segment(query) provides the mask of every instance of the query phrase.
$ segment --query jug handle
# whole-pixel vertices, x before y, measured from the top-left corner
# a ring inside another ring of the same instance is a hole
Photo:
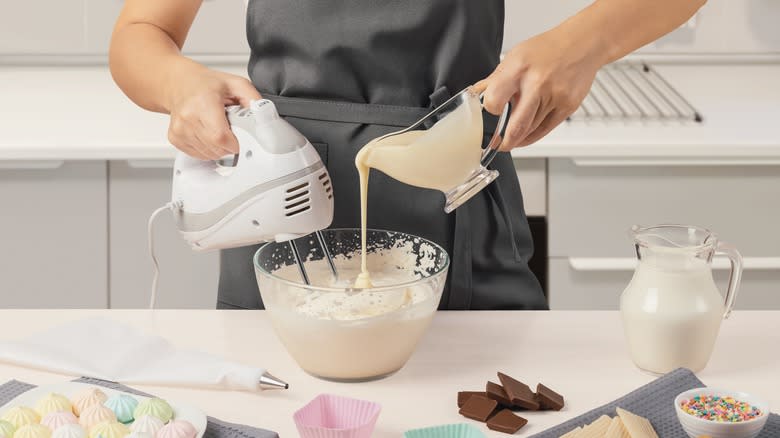
[[[734,247],[726,243],[720,242],[719,243],[716,249],[716,253],[725,255],[730,259],[731,269],[728,286],[725,298],[725,311],[723,317],[725,320],[729,317],[732,311],[739,288],[743,269],[743,260],[739,251]]]
[[[486,168],[492,161],[498,153],[498,147],[500,146],[504,136],[510,108],[508,101],[505,105],[496,125],[496,128],[488,145],[482,152],[481,165]],[[479,96],[480,103],[484,110],[484,93],[480,93]]]

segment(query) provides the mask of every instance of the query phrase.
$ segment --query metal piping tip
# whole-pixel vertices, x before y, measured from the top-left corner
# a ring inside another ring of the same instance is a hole
[[[259,385],[260,389],[288,389],[289,385],[285,382],[266,372],[265,371],[259,380]]]

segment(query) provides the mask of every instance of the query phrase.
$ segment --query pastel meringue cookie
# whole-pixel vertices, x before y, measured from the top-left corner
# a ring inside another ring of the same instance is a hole
[[[87,432],[81,425],[77,424],[65,424],[56,429],[52,434],[51,438],[87,438]]]
[[[154,416],[166,423],[173,418],[173,409],[165,400],[158,398],[150,398],[140,402],[134,412],[134,418],[139,418],[145,415],[149,415]]]
[[[79,418],[79,424],[88,431],[94,426],[103,422],[117,422],[116,416],[112,410],[101,404],[96,404],[85,409],[81,414]]]
[[[96,388],[90,387],[78,394],[73,401],[73,410],[74,414],[80,417],[86,409],[96,404],[102,405],[108,398],[104,392]]]
[[[187,421],[183,420],[171,420],[159,430],[156,438],[195,438],[197,434],[197,431],[193,425]]]
[[[101,422],[89,429],[89,438],[123,438],[132,432],[130,430],[125,424],[114,421],[112,422]]]
[[[107,399],[103,404],[114,412],[119,422],[124,423],[129,423],[133,421],[134,417],[134,411],[139,404],[138,400],[129,395],[119,393]]]
[[[132,432],[136,432],[148,434],[155,438],[158,432],[164,425],[163,421],[155,416],[149,415],[145,415],[140,417],[135,418],[135,420],[130,427]]]
[[[14,438],[50,438],[52,433],[50,429],[46,426],[36,423],[32,423],[18,428],[14,435]]]
[[[62,411],[58,412],[52,412],[43,417],[41,421],[41,424],[50,428],[53,433],[57,429],[63,425],[68,424],[78,424],[78,418],[70,411]]]
[[[36,411],[28,407],[22,406],[17,406],[10,409],[3,414],[2,419],[12,424],[17,430],[23,426],[31,424],[36,424],[40,422],[40,416]]]
[[[124,438],[155,438],[155,436],[146,432],[137,431],[133,431]]]
[[[43,417],[52,412],[58,412],[62,411],[67,412],[72,412],[72,405],[69,399],[64,395],[56,393],[49,393],[38,401],[36,404],[35,409],[41,417]]]
[[[12,438],[13,435],[16,429],[16,427],[11,423],[5,420],[0,420],[0,436],[3,436],[7,438]]]

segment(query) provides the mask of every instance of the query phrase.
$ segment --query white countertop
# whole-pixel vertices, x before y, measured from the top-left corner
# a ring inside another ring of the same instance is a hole
[[[514,152],[515,157],[619,157],[780,158],[780,65],[776,64],[734,65],[658,65],[656,70],[685,96],[704,117],[704,123],[679,123],[664,125],[654,122],[625,124],[617,122],[570,122],[562,125],[539,143]],[[114,84],[106,67],[64,67],[5,67],[0,70],[0,160],[128,159],[155,160],[173,158],[174,151],[167,141],[167,116],[141,110],[128,100]],[[245,68],[235,66],[222,69],[246,76]]]
[[[177,345],[198,348],[242,362],[264,366],[291,384],[291,390],[281,392],[245,393],[154,387],[138,387],[164,398],[186,400],[216,418],[276,430],[282,437],[297,436],[291,414],[319,393],[327,392],[379,402],[383,407],[374,437],[399,437],[406,429],[439,424],[469,421],[458,414],[456,395],[459,390],[480,390],[500,370],[534,385],[540,381],[564,394],[567,406],[560,412],[529,412],[520,414],[530,420],[517,436],[529,436],[614,399],[652,380],[633,366],[625,349],[619,314],[613,312],[439,312],[418,349],[404,369],[389,378],[369,383],[343,384],[323,381],[309,376],[298,368],[274,335],[268,319],[263,311],[226,311],[24,310],[0,310],[0,338],[8,338],[85,316],[101,316],[126,322],[166,337]],[[780,406],[780,349],[780,312],[743,312],[736,312],[724,323],[710,365],[698,375],[706,384],[750,392],[763,398],[772,406]],[[63,381],[67,377],[0,364],[0,382],[15,379],[39,385]],[[490,437],[501,437],[505,435],[489,431],[484,425],[474,423]]]

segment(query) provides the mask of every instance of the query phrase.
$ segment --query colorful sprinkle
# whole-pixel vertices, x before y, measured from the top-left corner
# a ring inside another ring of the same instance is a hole
[[[762,415],[761,410],[745,402],[739,401],[732,397],[728,396],[723,397],[714,395],[700,395],[687,400],[682,401],[680,405],[683,411],[695,417],[716,422],[723,422],[734,423],[748,421],[752,420]]]

